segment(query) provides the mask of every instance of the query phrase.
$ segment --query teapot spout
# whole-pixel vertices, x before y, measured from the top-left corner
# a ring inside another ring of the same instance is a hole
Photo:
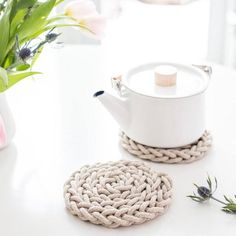
[[[124,131],[128,125],[129,121],[128,108],[127,100],[122,100],[106,92],[101,90],[102,91],[98,91],[92,96],[98,99],[110,113],[120,126]]]

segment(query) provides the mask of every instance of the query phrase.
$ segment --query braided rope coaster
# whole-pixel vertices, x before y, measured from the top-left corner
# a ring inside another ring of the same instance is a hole
[[[152,219],[164,213],[167,209],[170,203],[172,196],[172,181],[166,174],[157,172],[151,169],[145,163],[134,161],[120,161],[116,162],[110,162],[102,164],[99,163],[91,166],[85,166],[71,176],[64,186],[64,193],[65,203],[67,208],[71,214],[75,215],[82,220],[112,228],[123,226],[129,226],[135,224],[140,224]]]
[[[126,136],[124,132],[121,133],[121,143],[122,147],[130,153],[142,159],[149,160],[154,162],[169,163],[169,164],[176,163],[190,163],[200,159],[204,157],[206,153],[212,145],[212,138],[211,134],[207,131],[205,131],[202,137],[195,143],[182,147],[178,148],[174,148],[168,149],[151,147],[140,144],[134,141],[127,136]]]

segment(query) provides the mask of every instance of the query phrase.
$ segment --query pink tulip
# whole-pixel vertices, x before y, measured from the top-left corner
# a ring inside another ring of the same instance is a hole
[[[91,15],[84,18],[83,20],[79,21],[80,24],[84,26],[84,27],[89,29],[89,31],[85,29],[82,31],[90,37],[98,39],[100,39],[103,37],[104,33],[104,29],[106,25],[106,21],[105,18],[98,14],[93,14],[95,15]]]
[[[82,26],[81,28],[84,33],[93,38],[100,39],[103,35],[106,23],[106,22],[105,18],[98,13],[95,5],[92,1],[88,0],[77,0],[69,3],[65,8],[65,14],[68,16],[72,17],[76,22]]]
[[[73,1],[67,4],[66,8],[65,6],[65,11],[66,15],[68,15],[75,18],[82,18],[88,15],[95,14],[97,13],[95,4],[92,1],[88,0],[75,0],[77,1]]]

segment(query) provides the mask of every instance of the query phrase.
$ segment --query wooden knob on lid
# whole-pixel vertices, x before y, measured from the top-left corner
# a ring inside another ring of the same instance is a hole
[[[155,81],[156,85],[166,87],[170,86],[174,86],[176,84],[177,74],[177,68],[173,66],[169,65],[161,65],[155,68]]]

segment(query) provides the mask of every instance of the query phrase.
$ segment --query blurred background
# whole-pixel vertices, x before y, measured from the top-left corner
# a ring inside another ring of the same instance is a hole
[[[236,0],[126,0],[94,0],[100,12],[106,16],[108,20],[106,34],[103,40],[99,43],[102,48],[104,56],[104,61],[109,63],[111,70],[121,71],[132,65],[146,61],[162,60],[163,61],[176,61],[198,63],[206,61],[214,62],[236,68]],[[97,44],[97,41],[83,37],[80,33],[71,29],[66,29],[66,33],[60,39],[66,43],[78,44]]]

